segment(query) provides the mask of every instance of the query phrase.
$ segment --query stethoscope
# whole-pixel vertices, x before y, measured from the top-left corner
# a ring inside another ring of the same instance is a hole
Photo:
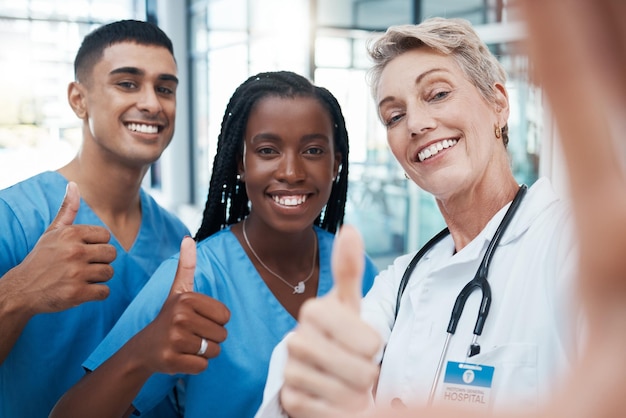
[[[497,229],[490,243],[473,279],[466,284],[460,292],[455,301],[448,326],[446,340],[438,364],[428,400],[429,407],[434,398],[451,337],[455,332],[466,302],[469,296],[477,289],[481,291],[482,297],[473,334],[472,342],[469,347],[467,356],[471,357],[480,353],[480,346],[477,341],[482,332],[491,304],[491,289],[487,279],[491,261],[501,238],[517,210],[527,190],[527,186],[522,184]],[[418,252],[409,263],[402,277],[397,295],[394,322],[398,315],[402,296],[414,269],[423,256],[450,232],[446,227],[427,242]]]

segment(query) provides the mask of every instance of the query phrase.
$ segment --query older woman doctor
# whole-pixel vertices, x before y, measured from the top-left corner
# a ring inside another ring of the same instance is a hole
[[[420,24],[390,27],[369,49],[375,64],[370,72],[373,92],[392,152],[412,181],[434,196],[448,229],[418,254],[401,256],[378,277],[361,305],[339,290],[303,306],[298,327],[274,353],[263,404],[256,416],[325,416],[363,411],[375,403],[384,407],[451,403],[485,411],[513,405],[538,406],[557,377],[567,368],[576,349],[573,285],[576,251],[573,245],[570,210],[556,195],[547,179],[541,178],[528,189],[515,181],[507,152],[509,107],[505,71],[466,20],[432,18]],[[354,269],[337,261],[337,271]]]

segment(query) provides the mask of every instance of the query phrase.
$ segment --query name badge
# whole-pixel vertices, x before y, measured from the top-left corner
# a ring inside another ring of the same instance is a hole
[[[446,366],[443,385],[443,391],[441,399],[444,403],[456,404],[465,407],[488,408],[490,404],[490,398],[493,376],[495,368],[490,366],[449,361]]]

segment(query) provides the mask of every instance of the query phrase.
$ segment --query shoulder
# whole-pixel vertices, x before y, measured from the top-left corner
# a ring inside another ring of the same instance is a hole
[[[234,250],[241,247],[236,237],[231,230],[231,225],[221,230],[198,242],[196,245],[199,257],[210,259],[222,260],[225,264],[227,261],[235,252]]]
[[[330,243],[331,245],[334,240],[335,236],[335,234],[331,233],[328,231],[317,226],[313,227],[317,235],[318,239],[320,243],[324,242],[325,244]]]
[[[335,238],[335,234],[329,232],[317,226],[313,227],[317,235],[319,252],[321,254],[326,254],[329,258],[332,252],[333,243]]]
[[[505,244],[521,240],[535,240],[537,236],[545,238],[552,236],[558,237],[572,228],[572,217],[571,206],[557,194],[547,178],[542,177],[537,180],[528,190],[512,220],[511,225],[500,243]]]
[[[46,171],[12,185],[0,191],[0,199],[10,204],[16,203],[25,204],[32,202],[39,204],[43,201],[53,200],[59,204],[62,200],[68,183],[66,179],[57,172],[50,171]]]
[[[225,293],[221,293],[216,289],[230,286],[233,281],[233,279],[245,274],[245,265],[250,262],[245,252],[239,243],[238,239],[232,232],[229,226],[196,243],[197,253],[197,261],[195,275],[196,278],[195,283],[197,291],[219,299],[225,297]]]
[[[24,221],[28,223],[33,222],[40,222],[46,227],[56,215],[63,200],[67,184],[67,180],[57,172],[47,171],[26,179],[0,191],[1,210],[12,213],[13,217]]]
[[[549,179],[541,176],[529,189],[527,199],[529,205],[542,210],[538,210],[544,214],[546,210],[551,211],[556,211],[561,212],[565,215],[571,213],[571,206],[565,198],[557,193]]]
[[[567,281],[571,280],[572,272],[576,265],[577,253],[577,243],[574,226],[572,208],[568,200],[563,198],[556,193],[548,179],[541,178],[529,189],[527,198],[520,210],[518,225],[513,228],[517,235],[513,234],[511,239],[505,237],[502,241],[503,245],[511,242],[510,255],[515,262],[525,266],[525,271],[536,271],[536,278],[553,282],[560,277],[565,277]],[[508,268],[515,269],[510,263]]]
[[[64,196],[67,182],[60,174],[53,172],[45,172],[20,182],[0,191],[0,221],[2,225],[2,232],[0,236],[0,270],[5,271],[19,263],[34,246],[56,215]]]
[[[540,178],[531,187],[528,192],[527,203],[523,211],[525,215],[521,215],[528,219],[529,227],[535,230],[542,235],[548,235],[556,233],[560,235],[564,233],[569,234],[573,228],[573,216],[572,207],[568,200],[559,195],[554,189],[550,181],[546,178]]]

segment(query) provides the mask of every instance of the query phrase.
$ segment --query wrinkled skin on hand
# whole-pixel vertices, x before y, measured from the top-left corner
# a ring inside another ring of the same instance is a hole
[[[285,380],[281,393],[281,404],[291,417],[325,417],[346,414],[353,416],[367,409],[371,404],[373,386],[379,370],[374,358],[383,343],[378,333],[360,319],[361,282],[364,266],[364,248],[362,240],[355,228],[345,224],[338,233],[333,246],[332,261],[333,276],[335,281],[332,291],[324,297],[308,300],[301,309],[298,327],[289,338],[287,345],[289,355],[284,374]]]

